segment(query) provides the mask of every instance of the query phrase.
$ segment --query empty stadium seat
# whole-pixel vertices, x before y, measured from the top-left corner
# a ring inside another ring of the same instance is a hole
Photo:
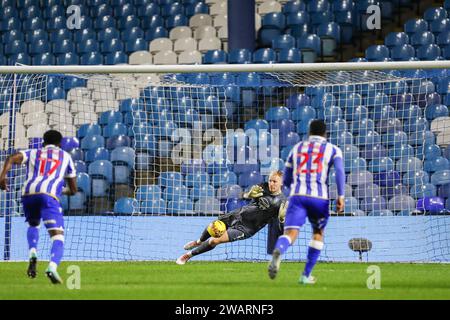
[[[126,215],[131,215],[139,212],[139,204],[136,199],[132,198],[121,198],[115,202],[114,207],[114,212],[115,214]]]
[[[97,160],[89,165],[88,169],[88,173],[91,178],[92,192],[92,197],[103,197],[107,196],[107,191],[108,193],[109,186],[113,181],[113,167],[110,161],[104,160]]]
[[[203,61],[204,64],[220,64],[227,63],[228,58],[226,52],[221,50],[210,50],[205,53]]]

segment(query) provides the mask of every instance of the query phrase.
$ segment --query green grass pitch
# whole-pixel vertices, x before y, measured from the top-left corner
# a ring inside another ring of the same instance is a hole
[[[373,264],[379,266],[381,271],[381,288],[369,290],[367,286],[368,273],[367,269],[370,264],[362,263],[319,263],[313,273],[319,278],[315,286],[303,286],[296,283],[304,263],[282,263],[280,272],[276,280],[270,280],[267,275],[267,263],[233,262],[193,262],[179,266],[172,262],[63,262],[59,269],[61,275],[66,281],[70,275],[66,273],[69,265],[78,265],[81,272],[81,289],[68,290],[66,283],[58,286],[52,285],[44,273],[47,262],[40,262],[38,266],[38,277],[34,279],[27,279],[25,272],[28,263],[20,262],[8,262],[0,263],[0,300],[5,299],[163,299],[179,300],[206,299],[262,299],[396,299],[450,299],[450,266],[445,264]]]

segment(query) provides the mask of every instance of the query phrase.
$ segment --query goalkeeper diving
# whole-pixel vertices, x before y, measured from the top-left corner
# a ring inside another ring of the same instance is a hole
[[[224,243],[247,239],[251,237],[272,221],[277,216],[280,223],[284,223],[284,219],[286,207],[286,198],[282,191],[282,177],[283,173],[280,171],[273,171],[269,176],[269,181],[261,184],[252,186],[249,192],[243,193],[243,198],[251,200],[250,203],[227,214],[220,215],[217,220],[224,223],[226,228],[225,232],[220,236],[216,238],[211,236],[207,226],[198,240],[188,242],[183,248],[189,251],[179,257],[176,261],[177,264],[183,265],[191,258],[209,251],[213,249],[218,245]]]

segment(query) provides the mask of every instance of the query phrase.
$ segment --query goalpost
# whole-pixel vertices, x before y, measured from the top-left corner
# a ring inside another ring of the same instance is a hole
[[[419,62],[241,65],[149,66],[26,66],[0,67],[0,163],[15,150],[40,146],[43,132],[49,129],[60,130],[65,138],[62,147],[71,154],[77,165],[79,192],[73,197],[61,199],[65,215],[66,243],[65,260],[173,260],[180,255],[185,242],[198,238],[204,227],[217,216],[245,204],[239,195],[253,184],[265,181],[271,170],[283,169],[285,157],[295,143],[306,137],[309,121],[315,118],[325,119],[329,132],[329,141],[340,146],[344,154],[346,177],[346,207],[344,216],[337,216],[331,200],[332,217],[326,230],[322,261],[359,261],[359,254],[348,247],[358,239],[369,240],[371,250],[363,255],[366,261],[450,262],[450,218],[445,209],[450,193],[449,164],[450,118],[445,103],[448,93],[450,61]],[[27,258],[26,231],[20,200],[25,168],[19,166],[9,176],[10,192],[0,192],[0,242],[4,260],[23,260]],[[267,260],[268,229],[264,229],[252,238],[223,246],[197,258],[201,260]],[[310,235],[309,225],[305,225],[297,242],[286,254],[286,260],[304,260]],[[49,242],[42,227],[39,250],[45,260]],[[333,171],[330,175],[330,198],[336,198]]]

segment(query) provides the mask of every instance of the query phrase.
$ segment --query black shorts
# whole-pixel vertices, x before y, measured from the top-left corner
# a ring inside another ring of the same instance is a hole
[[[237,211],[233,211],[233,212],[219,216],[218,220],[222,221],[226,225],[229,238],[229,242],[233,242],[239,240],[243,240],[248,238],[254,235],[252,231],[243,224],[239,217],[236,213],[238,213]]]

